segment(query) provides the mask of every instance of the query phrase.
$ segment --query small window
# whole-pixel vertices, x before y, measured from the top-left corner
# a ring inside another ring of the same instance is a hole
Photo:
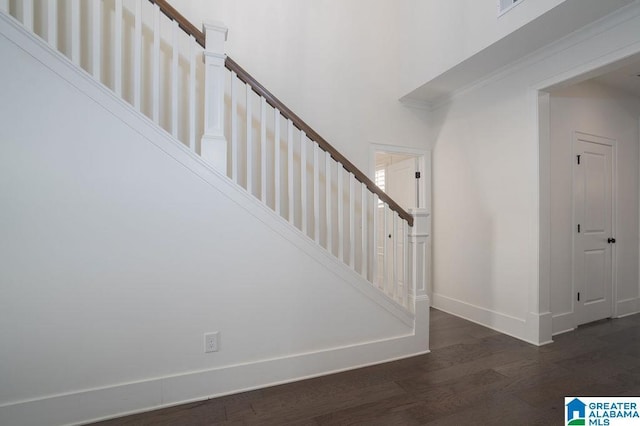
[[[498,0],[498,16],[499,16],[505,13],[510,10],[518,4],[522,2],[524,0]]]

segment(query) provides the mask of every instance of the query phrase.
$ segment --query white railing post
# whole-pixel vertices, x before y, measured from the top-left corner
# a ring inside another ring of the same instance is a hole
[[[205,101],[204,114],[204,132],[201,142],[201,156],[218,170],[226,175],[227,171],[227,143],[224,133],[224,111],[225,77],[224,69],[226,56],[224,52],[224,47],[227,36],[228,30],[223,24],[216,22],[209,22],[204,24],[204,30],[206,38],[206,47],[204,51],[205,73],[205,92],[204,97]]]
[[[430,304],[430,258],[431,252],[430,247],[431,243],[430,226],[431,218],[427,209],[410,209],[409,213],[413,216],[414,220],[413,226],[409,229],[409,240],[411,248],[410,252],[411,260],[411,283],[410,306],[414,306],[414,302],[426,302],[427,306]]]

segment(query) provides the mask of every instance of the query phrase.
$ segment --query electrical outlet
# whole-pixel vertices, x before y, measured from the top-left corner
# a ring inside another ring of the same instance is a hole
[[[217,352],[219,349],[219,332],[213,332],[209,333],[204,333],[204,352],[206,353]]]

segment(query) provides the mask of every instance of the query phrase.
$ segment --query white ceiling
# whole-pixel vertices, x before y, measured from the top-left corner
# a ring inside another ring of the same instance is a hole
[[[623,66],[620,68],[609,72],[601,76],[594,78],[593,81],[612,87],[625,91],[630,94],[640,97],[640,71],[640,58],[637,61]]]

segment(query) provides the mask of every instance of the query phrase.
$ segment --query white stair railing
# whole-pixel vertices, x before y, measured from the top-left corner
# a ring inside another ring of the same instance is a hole
[[[115,0],[108,1],[98,0],[85,1],[77,0],[23,0],[15,2],[0,0],[0,10],[21,21],[25,28],[35,33],[57,50],[83,69],[187,146],[196,152],[203,132],[203,66],[202,58],[204,36],[196,29],[195,36],[179,29],[184,23],[167,16],[165,1]]]
[[[223,53],[227,30],[221,23],[206,24],[204,33],[193,26],[165,0],[98,0],[90,1],[24,0],[16,2],[0,0],[0,12],[11,15],[57,50],[192,150],[310,238],[313,242],[367,280],[394,301],[412,312],[416,298],[426,297],[428,217],[423,211],[406,212],[349,161],[235,62]]]
[[[288,221],[317,244],[382,291],[387,296],[407,309],[412,310],[415,297],[426,295],[426,290],[417,294],[414,288],[425,288],[423,284],[414,282],[416,278],[426,279],[426,274],[420,274],[418,270],[424,268],[427,252],[420,256],[413,253],[420,248],[415,237],[414,217],[401,208],[368,178],[234,61],[227,57],[225,64],[228,70],[226,76],[225,132],[230,145],[227,161],[229,177]],[[428,217],[418,215],[417,220],[426,221]]]

